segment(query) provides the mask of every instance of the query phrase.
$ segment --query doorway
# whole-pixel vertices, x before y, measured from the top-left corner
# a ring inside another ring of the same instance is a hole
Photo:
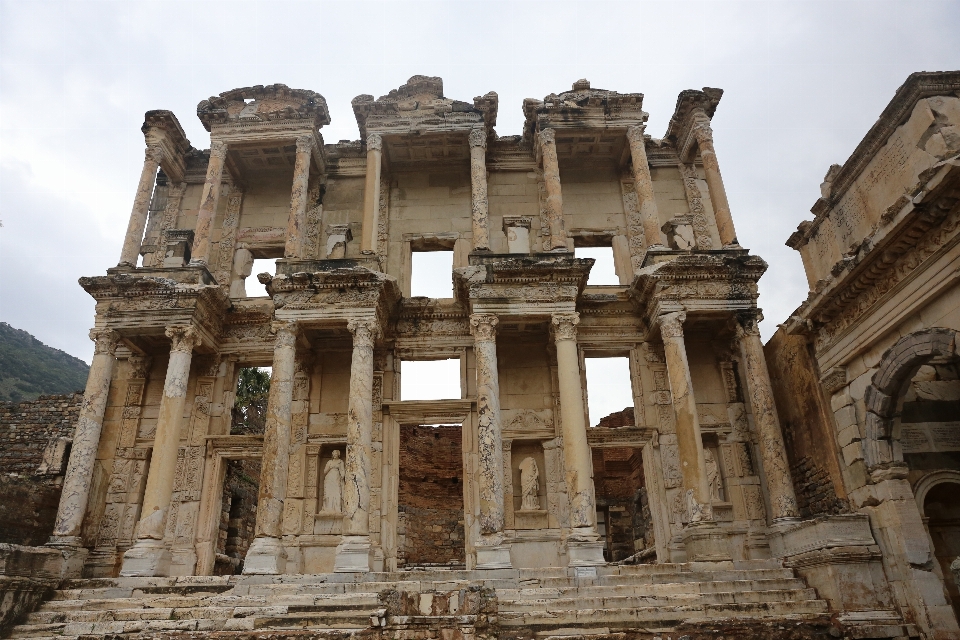
[[[217,536],[213,575],[238,575],[242,573],[245,557],[254,537],[259,489],[259,480],[261,461],[258,457],[227,461],[221,503],[221,511]]]
[[[924,514],[927,520],[927,526],[933,545],[935,558],[939,564],[951,603],[959,619],[960,617],[960,590],[950,566],[960,555],[960,484],[952,482],[943,482],[930,489],[924,500]]]

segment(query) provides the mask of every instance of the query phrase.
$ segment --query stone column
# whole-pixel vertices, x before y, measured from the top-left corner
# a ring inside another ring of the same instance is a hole
[[[189,379],[193,349],[200,344],[200,339],[192,325],[167,327],[166,336],[171,339],[171,350],[160,404],[155,436],[135,544],[124,554],[121,576],[159,576],[168,574],[170,561],[170,551],[165,548],[163,541],[167,517],[173,490],[186,395]]]
[[[361,252],[367,254],[376,253],[377,248],[381,166],[382,162],[382,137],[378,134],[372,133],[367,136],[367,159],[361,246]]]
[[[538,135],[540,143],[546,196],[544,204],[549,226],[549,233],[548,250],[566,250],[566,238],[564,230],[562,198],[560,178],[555,139],[555,131],[549,128],[541,131]]]
[[[470,318],[470,325],[474,338],[477,373],[478,449],[479,466],[478,470],[480,539],[476,543],[477,569],[511,568],[511,564],[508,547],[503,546],[504,510],[504,466],[501,417],[499,399],[499,384],[495,336],[499,318],[492,314],[473,314]]]
[[[296,155],[290,205],[287,228],[287,233],[284,257],[290,259],[302,258],[303,242],[307,227],[306,213],[308,201],[309,175],[312,158],[313,140],[311,136],[301,136],[296,139]]]
[[[487,134],[485,128],[472,129],[469,135],[469,140],[471,160],[471,195],[473,230],[473,251],[490,251],[489,234],[487,175],[485,155],[487,143]]]
[[[759,438],[758,445],[771,508],[771,518],[774,523],[799,517],[798,507],[773,394],[758,325],[760,318],[758,309],[745,312],[738,313],[736,328],[748,380],[750,401]]]
[[[143,167],[128,225],[118,266],[136,267],[146,225],[150,201],[156,180],[157,171],[163,156],[162,148],[157,145],[151,145],[146,148]]]
[[[732,218],[713,143],[713,132],[708,122],[704,121],[694,125],[693,132],[697,140],[716,221],[722,247],[739,247]]]
[[[345,461],[345,484],[343,498],[344,516],[344,533],[336,551],[334,572],[368,572],[370,568],[369,558],[370,544],[369,521],[372,438],[373,418],[372,414],[373,358],[374,343],[379,330],[376,320],[372,319],[351,319],[348,323],[348,328],[353,335],[353,342],[347,422],[347,443]]]
[[[652,180],[645,150],[644,125],[628,126],[627,137],[631,153],[634,185],[643,227],[646,249],[663,248],[659,216],[653,190]]]
[[[115,352],[120,336],[116,331],[106,329],[95,329],[90,331],[90,338],[95,342],[95,350],[77,423],[67,469],[64,479],[56,521],[52,536],[48,544],[71,552],[67,556],[69,577],[79,577],[86,554],[80,535],[83,519],[86,511],[105,410],[115,362]]]
[[[595,496],[593,482],[592,455],[587,439],[582,382],[580,373],[577,340],[578,313],[561,313],[552,315],[557,361],[565,477],[570,507],[570,522],[571,532],[567,540],[569,564],[575,566],[604,564],[601,541],[597,532]]]
[[[283,506],[286,495],[291,431],[293,388],[298,327],[296,322],[275,322],[272,328],[276,336],[263,445],[255,533],[255,538],[250,547],[244,563],[243,574],[281,574],[285,571],[286,553],[281,543]]]
[[[203,266],[208,264],[210,249],[210,239],[212,227],[216,214],[221,190],[222,176],[227,150],[226,142],[214,141],[211,146],[206,178],[201,197],[191,256],[190,265]]]
[[[730,556],[725,536],[713,521],[713,513],[707,481],[705,459],[696,403],[685,345],[683,326],[686,316],[685,312],[675,312],[659,316],[669,383],[675,415],[675,425],[683,490],[690,523],[684,533],[684,540],[689,561],[730,561]]]

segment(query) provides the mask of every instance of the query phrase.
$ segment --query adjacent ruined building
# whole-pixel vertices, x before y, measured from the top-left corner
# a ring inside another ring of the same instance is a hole
[[[662,139],[646,134],[642,94],[595,89],[584,79],[565,92],[523,102],[523,135],[497,136],[497,94],[461,101],[445,98],[441,79],[419,76],[377,100],[366,94],[352,100],[361,141],[325,144],[320,129],[331,121],[322,95],[281,85],[240,88],[200,102],[196,113],[210,134],[210,150],[193,148],[172,112],[151,110],[145,117],[146,158],[118,267],[80,282],[96,301],[95,352],[52,537],[39,555],[65,579],[55,597],[13,631],[14,637],[294,634],[396,638],[526,638],[571,635],[642,638],[960,637],[910,484],[936,465],[956,476],[952,448],[924,449],[902,423],[908,407],[932,439],[956,407],[950,255],[956,205],[957,75],[913,76],[849,162],[831,173],[815,218],[791,242],[802,249],[815,292],[765,352],[758,329],[757,283],[768,265],[739,245],[713,142],[711,121],[723,93],[717,89],[683,91]],[[628,359],[633,402],[624,412],[590,418],[584,361],[602,356]],[[231,409],[240,368],[273,367],[265,434],[231,433]],[[458,360],[460,397],[417,401],[400,395],[405,361]],[[451,298],[412,297],[413,264],[424,251],[451,254]],[[619,285],[588,285],[594,261],[576,256],[587,247],[610,250]],[[275,259],[275,272],[257,274],[269,297],[246,296],[253,263]],[[926,289],[896,285],[888,272],[921,279]],[[34,552],[9,550],[8,575]],[[902,407],[895,387],[920,376]],[[918,260],[938,261],[939,277],[915,267]],[[777,360],[773,385],[765,357]],[[885,151],[896,137],[900,156]]]

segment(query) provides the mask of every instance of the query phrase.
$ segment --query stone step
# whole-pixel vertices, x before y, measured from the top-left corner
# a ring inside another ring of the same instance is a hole
[[[529,598],[538,599],[582,596],[587,597],[607,597],[621,595],[629,595],[642,596],[668,594],[730,592],[741,591],[758,591],[796,589],[804,589],[807,585],[799,578],[779,579],[763,580],[723,581],[694,583],[686,582],[670,582],[642,584],[595,586],[505,589],[497,589],[497,595],[501,602],[522,600]]]
[[[41,606],[40,611],[104,610],[115,610],[149,608],[159,609],[219,607],[233,607],[278,605],[304,606],[334,608],[365,608],[378,606],[377,593],[338,594],[301,594],[285,593],[265,595],[234,595],[228,593],[204,598],[185,596],[95,599],[77,600],[51,600]]]
[[[500,611],[549,611],[560,612],[575,609],[599,609],[612,610],[651,606],[671,607],[676,605],[699,604],[742,604],[792,602],[816,600],[816,592],[812,589],[797,589],[799,590],[724,592],[701,594],[662,594],[646,596],[584,597],[563,597],[554,599],[530,600],[507,602],[500,602]]]

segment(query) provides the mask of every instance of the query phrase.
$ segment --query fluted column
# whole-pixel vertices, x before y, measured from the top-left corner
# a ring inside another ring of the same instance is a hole
[[[645,248],[648,250],[652,248],[663,248],[661,235],[659,215],[654,195],[651,175],[645,150],[644,125],[628,126],[627,137],[631,153],[634,185],[644,232]]]
[[[284,257],[290,259],[302,258],[303,250],[303,239],[307,224],[306,215],[308,200],[309,175],[312,158],[313,142],[312,136],[301,136],[296,139],[296,155],[291,196],[290,210],[288,219]]]
[[[471,195],[474,251],[486,251],[490,250],[489,235],[489,209],[487,183],[487,174],[485,154],[487,143],[487,134],[485,128],[472,129],[469,135],[469,140],[471,160]]]
[[[367,159],[361,246],[361,252],[369,254],[376,253],[377,243],[382,155],[382,137],[378,134],[372,133],[367,136]]]
[[[369,560],[370,540],[369,529],[371,458],[373,417],[372,413],[373,359],[374,342],[380,330],[375,319],[351,319],[348,323],[348,328],[353,335],[353,343],[347,421],[347,443],[345,461],[345,483],[343,501],[345,515],[343,539],[337,548],[334,570],[338,572],[365,572],[370,570]]]
[[[660,315],[659,320],[675,416],[677,441],[680,459],[680,465],[690,522],[713,521],[712,510],[706,475],[705,459],[696,403],[685,345],[683,326],[686,316],[685,311]]]
[[[546,197],[544,203],[549,226],[548,250],[566,250],[566,238],[564,229],[561,185],[554,130],[547,127],[538,134],[540,143]]]
[[[87,506],[95,462],[109,390],[115,363],[115,351],[120,337],[116,331],[105,329],[95,329],[90,331],[90,338],[95,342],[95,350],[75,431],[68,465],[63,484],[55,526],[49,544],[54,546],[81,547],[80,533]]]
[[[156,176],[163,154],[162,148],[158,145],[151,145],[146,148],[144,162],[122,249],[118,266],[136,267],[147,220],[150,201],[156,180]]]
[[[499,320],[495,314],[473,314],[470,318],[470,326],[474,337],[477,372],[478,449],[479,516],[480,538],[476,543],[477,569],[509,568],[511,564],[508,549],[502,546],[504,522],[504,470],[502,428],[499,397],[499,383],[496,346],[496,330]]]
[[[283,506],[286,496],[291,430],[293,387],[298,329],[297,322],[274,322],[272,329],[276,335],[262,453],[255,535],[244,562],[243,574],[282,574],[285,568],[286,554],[281,543]]]
[[[704,121],[694,125],[693,132],[697,140],[703,165],[711,200],[722,247],[738,246],[736,234],[714,147],[712,129],[708,122]]]
[[[166,336],[171,339],[171,350],[160,404],[155,436],[141,512],[141,518],[137,526],[137,540],[134,546],[125,553],[121,572],[122,576],[153,576],[164,575],[169,571],[170,553],[163,544],[166,521],[174,485],[180,435],[192,359],[193,349],[200,344],[200,338],[192,326],[167,327]]]
[[[781,429],[775,404],[758,325],[760,318],[758,309],[738,314],[736,327],[748,380],[750,401],[759,438],[758,445],[772,513],[771,517],[774,522],[799,517],[798,507]]]
[[[214,141],[211,146],[206,178],[201,197],[191,256],[190,265],[207,266],[209,259],[212,226],[216,215],[221,190],[222,176],[227,150],[226,142]]]

